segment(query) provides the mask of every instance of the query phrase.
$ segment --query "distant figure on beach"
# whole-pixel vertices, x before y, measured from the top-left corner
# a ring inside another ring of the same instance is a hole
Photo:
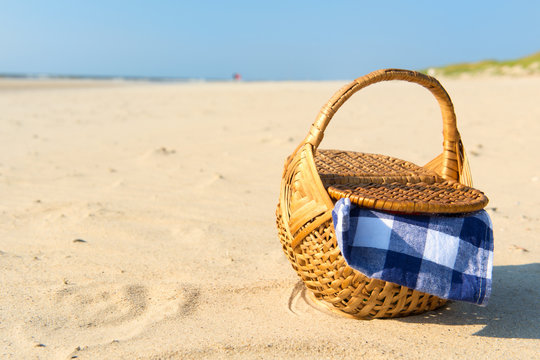
[[[234,73],[233,76],[233,80],[237,81],[241,81],[242,78],[240,74],[238,73]]]

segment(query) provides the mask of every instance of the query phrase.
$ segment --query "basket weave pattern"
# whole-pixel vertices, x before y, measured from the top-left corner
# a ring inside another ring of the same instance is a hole
[[[362,153],[348,151],[326,150],[319,150],[315,155],[315,163],[323,184],[345,184],[368,183],[393,182],[419,182],[434,183],[439,175],[433,172],[406,161],[383,155]],[[357,170],[361,168],[362,174]]]
[[[351,317],[366,318],[399,317],[435,309],[445,304],[446,300],[392,283],[367,277],[347,265],[337,245],[331,214],[334,204],[329,192],[336,191],[341,192],[359,186],[370,189],[369,184],[387,184],[399,193],[402,183],[410,187],[416,183],[422,201],[429,203],[438,196],[437,184],[443,182],[456,184],[456,189],[463,185],[464,191],[468,191],[471,181],[468,164],[456,125],[456,121],[452,103],[444,88],[434,78],[412,71],[391,69],[377,71],[355,80],[338,91],[321,110],[308,135],[287,160],[285,164],[277,213],[278,234],[284,251],[293,267],[315,298],[332,310]],[[375,83],[390,80],[401,80],[417,83],[430,91],[439,103],[443,119],[443,153],[422,168],[402,160],[380,155],[331,150],[317,150],[329,122],[341,105],[358,90]],[[413,212],[411,204],[397,200],[394,207],[396,211]],[[462,209],[473,211],[474,205],[469,206],[465,198]],[[479,192],[479,202],[485,205],[488,200],[482,198],[483,194]],[[434,189],[431,193],[423,191],[423,186]],[[374,195],[381,199],[386,195],[378,193]],[[461,193],[456,191],[458,199]]]

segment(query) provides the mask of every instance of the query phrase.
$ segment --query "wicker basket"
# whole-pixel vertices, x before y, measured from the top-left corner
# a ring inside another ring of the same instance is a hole
[[[283,249],[294,268],[317,302],[338,313],[358,318],[376,318],[405,316],[435,309],[445,304],[446,300],[392,283],[367,277],[347,265],[337,245],[331,215],[336,199],[347,196],[354,202],[364,207],[408,213],[454,213],[478,210],[487,204],[487,199],[480,191],[473,189],[468,164],[456,125],[456,120],[452,103],[447,93],[436,79],[413,71],[393,69],[376,71],[356,80],[339,90],[321,110],[308,135],[287,160],[285,164],[277,213],[277,226]],[[358,90],[375,83],[389,80],[401,80],[416,83],[428,89],[438,101],[442,112],[444,141],[442,154],[423,167],[389,156],[330,150],[317,150],[329,122],[341,105]]]

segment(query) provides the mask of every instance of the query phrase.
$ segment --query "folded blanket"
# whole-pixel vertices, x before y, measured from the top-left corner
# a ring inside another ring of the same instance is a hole
[[[365,209],[352,205],[349,199],[338,200],[333,211],[333,218],[338,244],[347,263],[367,276],[391,282],[447,299],[471,302],[480,305],[486,305],[491,292],[493,256],[493,237],[491,220],[484,210],[460,216],[453,215],[435,216],[394,214]]]

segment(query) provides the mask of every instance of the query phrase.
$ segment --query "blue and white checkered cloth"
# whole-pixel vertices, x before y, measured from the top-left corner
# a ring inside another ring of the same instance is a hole
[[[480,305],[486,305],[491,292],[493,257],[493,236],[491,220],[484,210],[462,216],[436,216],[391,214],[352,206],[348,198],[338,200],[333,211],[334,226],[339,246],[348,265],[369,277],[384,280],[447,299],[470,302]]]

